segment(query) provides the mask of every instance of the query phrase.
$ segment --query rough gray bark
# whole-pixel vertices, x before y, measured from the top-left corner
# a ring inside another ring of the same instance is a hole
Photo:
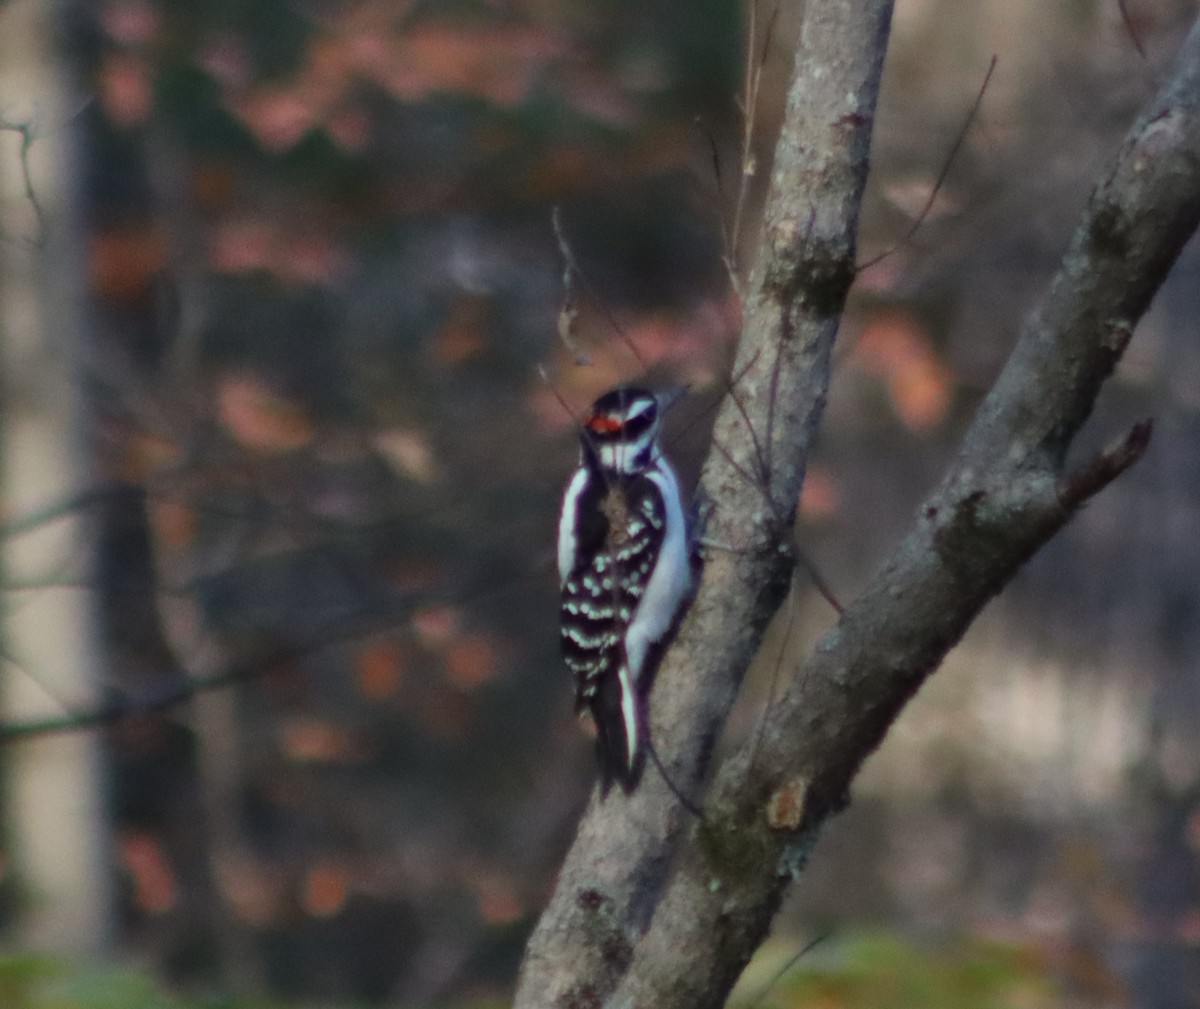
[[[767,930],[787,884],[802,868],[824,821],[842,806],[852,777],[908,700],[986,603],[1083,502],[1137,460],[1150,432],[1141,424],[1105,453],[1068,472],[1066,453],[1159,284],[1200,220],[1200,20],[1183,45],[1175,74],[1138,119],[1093,195],[1046,298],[1030,317],[1000,378],[984,402],[946,479],[922,506],[909,534],[800,668],[757,737],[723,765],[707,797],[703,823],[689,818],[653,774],[633,797],[592,802],[563,868],[556,891],[530,943],[517,997],[517,1006],[718,1007]],[[856,5],[810,2],[773,176],[759,261],[752,277],[733,398],[721,410],[701,488],[714,507],[708,535],[733,549],[711,555],[697,602],[663,665],[653,701],[655,738],[672,774],[685,789],[698,790],[709,750],[761,634],[790,580],[786,544],[807,450],[821,412],[836,321],[852,274],[855,223],[891,4],[867,0]]]

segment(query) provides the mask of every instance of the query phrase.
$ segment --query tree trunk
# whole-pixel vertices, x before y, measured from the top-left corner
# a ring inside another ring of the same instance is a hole
[[[979,411],[945,480],[922,505],[908,534],[798,669],[754,736],[718,770],[699,822],[652,776],[631,798],[593,799],[526,956],[516,1000],[518,1006],[706,1007],[722,1005],[737,976],[766,934],[788,883],[801,872],[828,817],[843,807],[856,770],[985,604],[1080,506],[1141,456],[1151,430],[1138,424],[1106,452],[1070,469],[1066,453],[1160,283],[1200,220],[1200,20],[1183,45],[1175,74],[1143,112],[1094,191],[1055,279],[1023,329],[1007,365]],[[891,5],[880,0],[812,0],[808,6],[785,119],[776,154],[758,260],[749,285],[741,346],[700,487],[712,511],[706,535],[724,548],[710,553],[699,596],[663,664],[653,701],[653,732],[670,774],[686,790],[698,793],[711,747],[765,626],[788,588],[791,517],[827,387],[829,353],[845,293],[854,276],[854,235]]]
[[[73,231],[69,180],[54,177],[49,167],[76,163],[66,149],[71,133],[61,128],[73,113],[54,49],[54,10],[51,4],[15,4],[0,8],[0,67],[8,128],[0,155],[4,185],[3,240],[0,244],[0,275],[3,279],[4,512],[17,517],[73,498],[92,476],[86,458],[86,417],[75,365],[83,328],[80,310],[79,235]],[[106,951],[112,939],[112,881],[101,736],[83,733],[32,739],[7,750],[7,799],[17,871],[28,909],[20,927],[32,945],[76,955]],[[93,597],[85,590],[94,575],[94,537],[78,512],[61,508],[53,521],[40,521],[7,536],[3,545],[6,584],[47,582],[5,594],[4,721],[21,722],[96,704],[100,683],[100,645]],[[10,127],[28,126],[28,136]]]

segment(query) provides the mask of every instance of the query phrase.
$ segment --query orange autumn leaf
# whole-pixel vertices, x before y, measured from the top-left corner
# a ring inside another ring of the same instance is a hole
[[[431,607],[417,611],[411,619],[412,628],[418,640],[424,647],[435,650],[445,647],[457,633],[461,622],[461,612],[455,607],[446,605]]]
[[[310,867],[306,873],[302,890],[301,903],[306,912],[314,917],[331,917],[342,910],[348,898],[349,875],[343,867],[330,863],[326,863]]]
[[[209,262],[214,271],[226,273],[244,273],[267,270],[284,281],[309,285],[333,281],[344,275],[348,267],[348,261],[343,249],[327,236],[313,231],[297,234],[281,228],[275,223],[257,217],[228,219],[213,229],[209,244]]]
[[[458,299],[452,307],[448,318],[434,337],[432,347],[434,357],[440,363],[446,365],[457,365],[477,356],[486,348],[488,337],[488,313],[491,303],[485,298],[474,295],[467,295]]]
[[[308,234],[303,236],[285,237],[272,265],[276,273],[284,280],[307,285],[314,285],[334,281],[346,274],[349,268],[349,262],[344,250],[327,235]]]
[[[290,759],[303,763],[343,763],[355,760],[360,756],[360,748],[348,731],[333,723],[315,718],[295,718],[282,727],[281,749]]]
[[[480,879],[477,884],[477,897],[480,916],[485,923],[492,925],[501,925],[513,922],[522,915],[524,908],[512,881],[492,872]]]
[[[117,53],[106,56],[98,73],[98,89],[99,102],[105,113],[114,123],[125,126],[132,126],[144,122],[151,112],[153,101],[152,90],[147,66],[143,61],[125,53]]]
[[[314,435],[313,426],[299,406],[270,389],[265,383],[250,375],[233,375],[221,380],[217,395],[217,413],[222,424],[236,440],[248,448],[268,452],[284,452],[298,449],[309,443]]]
[[[481,634],[463,634],[454,640],[446,651],[444,671],[448,680],[460,689],[471,690],[490,680],[497,674],[499,665],[496,646],[488,636]]]
[[[258,219],[235,219],[222,222],[213,231],[210,241],[209,257],[212,268],[218,272],[237,273],[267,269],[272,260],[274,247],[277,241],[275,231],[271,223]]]
[[[358,655],[357,668],[357,686],[360,693],[371,700],[383,700],[395,695],[403,679],[404,671],[404,656],[398,644],[388,640],[378,640],[367,645]]]
[[[118,227],[96,234],[91,241],[88,257],[88,280],[91,293],[98,298],[124,300],[144,295],[148,292],[153,278],[164,265],[166,256],[166,243],[161,233],[150,226],[131,225]]]
[[[169,911],[175,904],[177,895],[175,877],[166,856],[157,840],[147,833],[131,831],[122,834],[119,844],[121,862],[129,876],[133,892],[132,896],[133,902],[140,910],[148,914],[160,914]]]
[[[252,93],[237,105],[236,111],[245,126],[253,133],[264,148],[276,152],[283,152],[293,147],[320,122],[321,114],[307,95],[288,89],[267,90],[263,89]]]
[[[930,356],[913,361],[905,368],[893,375],[889,382],[889,391],[897,413],[909,429],[921,431],[929,430],[937,426],[948,410],[952,397],[952,377],[949,371],[937,358]]]
[[[171,439],[147,431],[137,431],[127,440],[125,453],[121,461],[120,470],[122,475],[130,480],[139,482],[159,473],[164,469],[178,463],[183,454],[181,446]]]
[[[352,49],[361,70],[397,96],[408,101],[420,101],[440,92],[472,94],[504,107],[520,103],[547,62],[568,52],[567,42],[555,34],[537,26],[472,28],[425,23],[413,27],[388,48],[355,42]]]
[[[800,498],[799,509],[802,519],[809,522],[817,522],[827,520],[834,516],[840,504],[840,492],[836,479],[829,470],[818,465],[810,465],[806,472]]]
[[[194,540],[198,526],[198,520],[195,510],[182,500],[174,499],[166,499],[151,504],[149,511],[152,528],[156,539],[159,544],[171,549],[178,549],[186,546]]]
[[[936,353],[926,330],[917,318],[906,312],[892,309],[880,312],[868,320],[852,354],[852,360],[862,369],[883,379],[897,415],[911,429],[921,431],[935,427],[947,413],[953,397],[953,374]]]

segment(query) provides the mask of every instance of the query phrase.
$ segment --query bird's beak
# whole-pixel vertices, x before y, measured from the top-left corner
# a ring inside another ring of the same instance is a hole
[[[655,392],[655,395],[660,414],[664,414],[685,397],[690,390],[690,385],[682,385]]]

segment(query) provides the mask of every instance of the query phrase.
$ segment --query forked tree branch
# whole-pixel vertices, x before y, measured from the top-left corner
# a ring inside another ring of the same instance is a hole
[[[713,438],[723,449],[710,455],[702,476],[700,495],[713,505],[705,534],[730,548],[710,553],[699,595],[661,667],[652,700],[652,732],[671,777],[686,792],[698,794],[714,743],[767,624],[791,585],[792,565],[788,546],[806,458],[825,400],[831,350],[845,296],[854,276],[857,213],[867,174],[870,136],[891,15],[891,0],[809,0],[781,137],[775,154],[759,256],[749,284],[743,332],[733,372],[739,380],[717,416]],[[657,775],[647,774],[635,795],[593,799],[562,870],[557,889],[529,945],[516,998],[517,1007],[582,1007],[602,1004],[624,976],[660,899],[671,858],[691,819]]]
[[[869,584],[799,668],[758,738],[723,764],[706,800],[704,822],[688,820],[665,788],[649,778],[632,798],[592,802],[526,956],[516,1005],[568,1007],[601,1006],[705,1009],[722,1005],[739,971],[764,937],[787,884],[802,869],[825,820],[844,805],[851,780],[903,707],[987,602],[1080,505],[1137,460],[1148,442],[1149,425],[1138,425],[1108,451],[1072,470],[1066,454],[1151,299],[1200,220],[1200,19],[1182,45],[1174,75],[1138,118],[1092,196],[1047,294],[1024,326],[1007,365],[982,405],[946,478],[922,506],[912,528]],[[891,5],[813,2],[808,7],[740,349],[739,406],[726,402],[715,429],[723,450],[711,456],[701,483],[715,510],[709,533],[736,549],[711,558],[696,605],[664,662],[654,700],[654,732],[672,773],[684,787],[698,788],[713,739],[789,576],[781,551],[828,378],[828,352],[846,286],[869,129]],[[769,461],[769,502],[742,477],[764,457]]]

